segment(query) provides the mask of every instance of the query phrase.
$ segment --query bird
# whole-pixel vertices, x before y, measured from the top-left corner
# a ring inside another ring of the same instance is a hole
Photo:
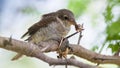
[[[26,41],[36,44],[36,45],[43,41],[50,40],[56,40],[56,39],[60,41],[60,39],[66,37],[66,36],[69,32],[71,28],[71,25],[75,26],[75,30],[78,30],[78,27],[76,22],[75,19],[73,12],[67,9],[62,9],[58,10],[54,12],[49,13],[42,15],[42,17],[38,22],[33,24],[29,29],[28,27],[28,31],[20,38],[23,38],[27,36],[29,37],[26,39]],[[22,55],[23,54],[18,54],[11,60],[16,60],[20,58]]]

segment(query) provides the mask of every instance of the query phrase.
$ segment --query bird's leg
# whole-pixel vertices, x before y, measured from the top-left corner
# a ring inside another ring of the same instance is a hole
[[[68,49],[70,49],[69,45],[69,41],[66,39],[62,39],[60,43],[60,46],[58,50],[59,55],[57,57],[61,59],[64,58],[66,61],[66,63],[65,68],[67,68],[67,53],[68,54],[70,50]]]
[[[76,32],[64,38],[63,37],[61,38],[59,46],[58,46],[58,50],[57,52],[60,55],[56,57],[61,58],[63,57],[63,54],[65,56],[65,55],[68,55],[66,54],[67,52],[64,52],[64,51],[67,51],[67,49],[69,49],[69,51],[73,51],[73,49],[69,46],[69,41],[68,41],[68,38],[69,38],[77,34],[77,33],[79,33],[79,32]],[[65,45],[63,49],[63,45]],[[67,42],[68,44],[66,45]],[[61,47],[62,46],[62,48]],[[65,50],[63,51],[63,50]]]
[[[64,40],[63,36],[62,39],[61,39],[59,44],[57,53],[59,53],[59,56],[58,54],[57,58],[61,58],[62,60],[62,52],[60,48],[63,42],[63,38]]]
[[[58,51],[59,55],[58,58],[62,58],[63,53],[61,53],[68,50],[61,51],[61,46],[67,43],[64,41],[67,40],[68,42],[68,38],[69,38],[77,34],[78,33],[80,33],[78,31],[64,38],[62,36],[62,40],[61,38],[60,43],[58,47]],[[73,49],[68,45],[70,44],[64,45],[67,47],[64,49],[67,49],[68,47],[69,51],[73,51]]]
[[[59,48],[57,52],[59,55],[57,57],[62,59],[63,58],[67,58],[67,54],[72,51],[74,50],[69,46],[69,42],[68,39],[63,39],[63,40],[60,47]]]

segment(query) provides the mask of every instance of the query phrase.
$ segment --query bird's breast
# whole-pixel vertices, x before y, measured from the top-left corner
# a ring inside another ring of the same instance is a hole
[[[70,31],[70,27],[64,27],[60,24],[55,22],[52,22],[52,23],[45,27],[40,28],[35,34],[31,36],[31,40],[32,42],[37,44],[38,43],[42,41],[43,41],[54,38],[59,37],[65,37],[68,33]]]

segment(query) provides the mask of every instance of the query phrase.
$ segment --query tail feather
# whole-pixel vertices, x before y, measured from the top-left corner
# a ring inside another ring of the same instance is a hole
[[[12,61],[17,60],[24,55],[22,54],[18,54],[11,59]]]
[[[24,38],[28,33],[27,31],[21,38]]]

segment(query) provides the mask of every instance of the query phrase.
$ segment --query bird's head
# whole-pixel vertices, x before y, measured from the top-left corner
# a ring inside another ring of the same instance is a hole
[[[76,22],[75,19],[74,15],[70,10],[64,9],[60,9],[62,10],[59,10],[56,12],[59,19],[60,18],[63,22],[64,24],[69,25],[69,26],[74,25],[76,30],[77,30],[78,27]]]

